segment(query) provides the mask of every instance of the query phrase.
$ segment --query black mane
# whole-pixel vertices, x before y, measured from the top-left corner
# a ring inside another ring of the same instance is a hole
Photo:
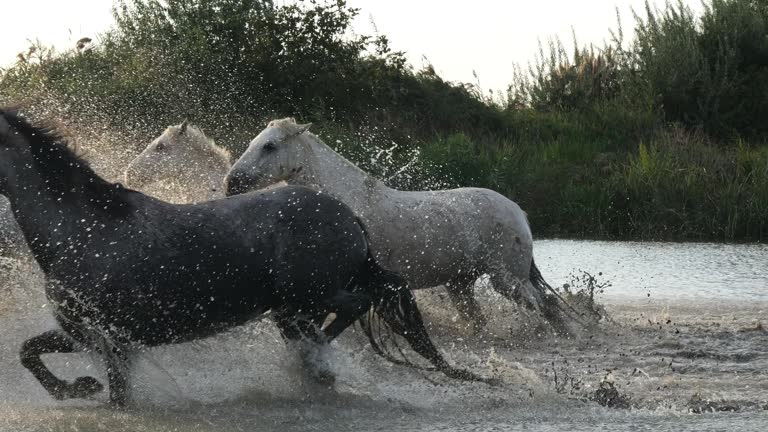
[[[97,208],[105,211],[114,216],[119,216],[123,214],[129,209],[129,205],[125,198],[127,192],[121,184],[107,181],[94,172],[88,163],[69,148],[66,140],[54,126],[38,126],[31,124],[18,109],[0,109],[0,116],[5,119],[13,130],[20,134],[28,141],[35,164],[49,191],[62,196],[65,199],[75,194],[85,195],[86,199]]]

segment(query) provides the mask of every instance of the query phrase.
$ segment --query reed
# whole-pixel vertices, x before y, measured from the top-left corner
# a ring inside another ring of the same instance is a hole
[[[358,11],[341,0],[301,1],[281,6],[267,0],[116,0],[114,26],[94,41],[58,53],[38,43],[20,55],[16,64],[0,71],[0,102],[24,101],[34,112],[121,131],[143,144],[165,127],[189,117],[238,155],[268,119],[290,115],[315,122],[317,130],[344,155],[399,188],[440,188],[448,186],[478,186],[494,188],[520,203],[528,212],[536,233],[551,236],[610,238],[757,241],[766,240],[768,157],[768,8],[753,0],[711,0],[697,17],[680,1],[655,9],[648,4],[632,16],[636,37],[625,41],[620,20],[605,46],[580,46],[574,34],[572,50],[556,39],[544,44],[529,68],[519,67],[505,96],[488,94],[477,84],[447,82],[430,65],[418,71],[407,64],[403,53],[392,50],[385,35],[351,35],[349,28]]]

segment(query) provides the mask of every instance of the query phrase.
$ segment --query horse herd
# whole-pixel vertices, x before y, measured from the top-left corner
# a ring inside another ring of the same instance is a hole
[[[80,377],[71,382],[57,378],[39,358],[45,353],[98,352],[106,364],[110,403],[125,405],[132,351],[145,347],[185,342],[207,337],[247,322],[268,312],[285,340],[298,342],[306,370],[316,379],[329,384],[335,378],[327,365],[311,361],[312,356],[354,323],[359,321],[376,353],[403,364],[388,352],[385,334],[397,334],[438,370],[455,379],[491,381],[448,364],[431,341],[411,290],[444,285],[455,308],[479,331],[486,322],[472,291],[477,278],[488,275],[494,291],[543,317],[559,331],[566,331],[567,307],[541,276],[532,259],[532,235],[521,207],[494,191],[472,188],[438,191],[408,192],[393,190],[353,165],[292,119],[271,121],[232,167],[229,154],[188,122],[169,128],[130,163],[124,174],[127,187],[103,179],[72,151],[56,129],[31,122],[17,109],[0,110],[0,193],[6,197],[19,234],[48,279],[46,293],[59,327],[25,341],[20,352],[21,362],[55,399],[86,398],[104,389],[94,377]],[[154,195],[162,196],[164,184],[181,182],[188,194],[171,203],[129,188],[156,189]]]

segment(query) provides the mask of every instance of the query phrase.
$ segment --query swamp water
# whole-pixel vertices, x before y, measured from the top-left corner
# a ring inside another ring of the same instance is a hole
[[[201,342],[158,348],[136,354],[132,377],[132,404],[122,411],[108,408],[104,392],[92,400],[54,401],[21,365],[17,353],[23,341],[55,326],[43,294],[44,282],[36,264],[0,256],[0,432],[47,431],[240,431],[415,430],[419,431],[550,430],[673,430],[677,431],[768,430],[768,246],[544,240],[535,242],[536,262],[550,285],[585,289],[585,271],[593,276],[592,287],[611,282],[595,299],[605,307],[608,317],[596,332],[570,340],[537,334],[517,310],[480,282],[475,289],[490,323],[481,335],[472,335],[450,304],[442,288],[416,293],[435,343],[452,363],[501,380],[500,386],[452,381],[440,374],[399,367],[373,355],[360,332],[348,331],[333,345],[332,356],[338,382],[330,389],[304,379],[296,354],[284,344],[268,318]],[[43,357],[55,374],[66,379],[88,374],[104,380],[103,365],[86,354],[56,354]],[[91,159],[98,171],[115,179],[132,156],[99,147]]]
[[[610,315],[593,335],[569,340],[534,334],[512,306],[479,283],[477,289],[490,323],[484,334],[472,336],[439,289],[417,293],[435,341],[452,362],[501,379],[501,386],[455,382],[437,373],[421,372],[392,365],[372,354],[360,332],[347,331],[334,345],[333,360],[339,376],[333,389],[319,386],[303,378],[298,359],[284,344],[268,319],[202,342],[159,348],[138,354],[132,377],[134,387],[132,407],[118,411],[107,408],[105,393],[90,401],[54,401],[19,363],[17,351],[24,340],[54,326],[42,293],[43,281],[34,264],[2,258],[2,298],[0,302],[0,431],[165,431],[410,430],[433,431],[484,430],[589,430],[598,427],[614,430],[768,430],[768,247],[756,245],[637,243],[549,240],[536,243],[536,258],[544,276],[554,285],[572,284],[580,269],[613,284],[596,297]],[[45,357],[54,372],[67,379],[88,373],[103,379],[102,365],[86,354],[58,354]]]

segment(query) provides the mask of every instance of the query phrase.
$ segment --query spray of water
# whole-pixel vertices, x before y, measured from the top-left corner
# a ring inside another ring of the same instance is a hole
[[[305,376],[297,351],[285,346],[276,329],[267,319],[200,343],[166,347],[135,353],[132,374],[134,408],[120,414],[100,408],[106,397],[100,394],[95,401],[53,402],[20,365],[14,352],[24,339],[54,325],[43,292],[45,280],[23,245],[7,242],[0,257],[0,343],[4,347],[0,359],[0,430],[57,430],[63,425],[75,430],[97,429],[101,424],[119,431],[129,424],[132,430],[245,430],[258,423],[266,430],[307,430],[316,424],[339,425],[351,423],[369,431],[398,422],[428,430],[457,430],[468,424],[516,424],[524,419],[544,418],[565,428],[587,420],[586,412],[619,425],[627,415],[615,416],[608,411],[592,411],[595,406],[640,408],[632,418],[650,422],[683,413],[736,410],[757,415],[768,406],[768,381],[761,372],[768,369],[768,355],[761,347],[768,346],[764,306],[720,306],[714,316],[711,308],[654,303],[606,306],[613,319],[601,323],[603,332],[571,340],[555,339],[531,324],[528,316],[479,282],[477,288],[482,308],[490,313],[488,328],[477,336],[460,320],[441,290],[420,291],[416,294],[432,335],[449,361],[501,379],[503,385],[459,384],[441,376],[391,365],[374,356],[360,332],[348,331],[326,352],[316,353],[316,361],[336,374],[336,384],[319,387]],[[440,171],[426,168],[417,150],[384,140],[374,130],[332,140],[343,154],[396,187],[441,188],[448,183],[423,174]],[[104,126],[115,121],[74,120],[61,116],[74,140],[99,173],[116,181],[128,161],[162,128],[158,125],[126,125],[119,130]],[[96,362],[83,355],[57,355],[45,360],[66,379],[86,373],[104,378]],[[572,294],[588,292],[591,300],[600,296],[577,275],[566,290]],[[67,110],[52,103],[47,110],[36,110],[33,115],[56,117]],[[33,425],[51,424],[47,429]]]

